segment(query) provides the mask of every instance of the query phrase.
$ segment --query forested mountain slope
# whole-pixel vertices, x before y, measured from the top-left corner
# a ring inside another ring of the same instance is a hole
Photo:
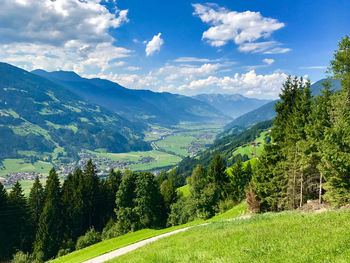
[[[207,103],[216,108],[222,112],[229,117],[236,118],[257,108],[271,101],[269,100],[265,100],[253,98],[248,98],[243,96],[239,94],[201,94],[194,96],[194,98]]]
[[[227,166],[231,166],[235,162],[236,158],[233,154],[237,148],[245,144],[253,142],[263,131],[269,130],[272,126],[272,121],[266,121],[255,125],[247,130],[243,131],[244,132],[237,130],[237,134],[233,134],[222,137],[217,140],[206,150],[201,153],[197,156],[192,158],[187,157],[180,162],[178,166],[178,172],[184,174],[187,178],[198,163],[204,166],[208,166],[210,162],[214,159],[215,155],[220,154],[222,158],[227,162]]]
[[[237,126],[245,128],[251,127],[253,125],[260,122],[273,119],[276,115],[275,108],[275,104],[280,100],[275,100],[268,103],[239,117],[235,119],[230,123],[226,125],[225,130],[229,130]],[[314,96],[320,95],[320,90],[323,86],[321,84],[327,80],[323,79],[316,82],[310,86],[311,91]],[[333,90],[341,90],[340,80],[331,79],[330,82]]]
[[[37,74],[65,87],[93,103],[100,105],[131,119],[137,118],[152,123],[163,125],[171,125],[179,123],[181,121],[196,121],[225,120],[230,119],[225,116],[217,109],[206,103],[189,97],[163,92],[164,93],[153,92],[149,90],[135,90],[125,88],[116,83],[107,80],[95,78],[91,79],[83,78],[73,72],[60,71],[52,72],[47,72],[43,70],[36,70],[32,72]]]
[[[123,152],[133,150],[142,150],[151,149],[148,144],[139,139],[142,135],[142,130],[147,127],[142,124],[131,122],[116,114],[96,105],[90,104],[75,94],[61,86],[41,77],[5,63],[0,63],[0,146],[1,150],[0,158],[37,157],[49,160],[59,157],[73,157],[82,149],[89,149],[104,148],[112,152]]]

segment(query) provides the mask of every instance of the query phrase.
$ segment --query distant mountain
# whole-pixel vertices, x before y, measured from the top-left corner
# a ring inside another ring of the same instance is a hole
[[[275,100],[268,103],[258,108],[239,117],[235,119],[231,122],[225,126],[226,133],[230,133],[231,128],[237,129],[237,127],[243,128],[247,128],[252,126],[257,123],[267,120],[274,119],[276,115],[275,108],[275,104],[280,100]],[[313,95],[316,96],[320,94],[320,89],[322,89],[322,83],[327,79],[322,79],[312,84],[310,88]],[[340,80],[331,79],[330,81],[333,89],[336,90],[341,90]]]
[[[39,75],[65,87],[91,102],[100,105],[125,117],[131,119],[137,118],[141,120],[145,120],[149,123],[164,125],[171,125],[179,123],[181,121],[196,121],[225,120],[229,119],[218,110],[207,103],[189,97],[167,93],[159,93],[146,90],[137,90],[125,88],[116,83],[106,80],[95,78],[91,79],[83,78],[73,72],[60,71],[52,72],[47,72],[43,70],[36,70],[32,73]]]
[[[5,63],[0,63],[0,159],[22,157],[41,158],[47,160],[53,160],[58,158],[73,157],[84,148],[92,150],[102,148],[110,152],[124,152],[132,150],[147,150],[152,148],[142,140],[142,131],[147,127],[142,124],[129,121],[115,113],[90,103],[63,87],[39,76]]]
[[[239,94],[202,94],[192,97],[198,100],[205,102],[216,108],[222,112],[226,115],[230,117],[235,118],[251,111],[271,101],[272,100],[265,100],[245,97]]]

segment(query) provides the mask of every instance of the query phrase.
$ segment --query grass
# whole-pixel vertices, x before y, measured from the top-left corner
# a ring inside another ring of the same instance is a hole
[[[214,217],[206,221],[202,220],[197,220],[183,225],[171,227],[163,229],[158,230],[152,229],[146,229],[127,234],[119,237],[103,241],[94,245],[88,247],[71,253],[65,256],[55,259],[50,262],[57,263],[69,263],[82,262],[86,260],[90,259],[117,249],[149,238],[173,231],[179,229],[204,223],[219,220],[223,220],[236,217],[244,214],[247,209],[245,203],[241,203],[243,204],[238,205],[224,213]]]
[[[189,185],[185,185],[183,186],[178,188],[177,191],[181,193],[183,193],[181,194],[185,197],[189,195],[190,194],[189,189]]]
[[[155,160],[148,163],[137,163],[129,165],[128,168],[135,170],[148,170],[156,168],[166,167],[174,165],[181,161],[180,157],[167,153],[155,150],[150,151],[146,151],[144,152],[140,151],[136,152],[120,153],[108,153],[87,151],[96,155],[101,158],[107,158],[115,161],[126,162],[139,162],[142,158],[151,157]]]
[[[196,227],[186,231],[160,240],[112,260],[109,262],[219,262],[319,262],[350,262],[350,210],[345,210],[320,213],[311,213],[303,214],[299,212],[289,212],[255,215],[249,219],[232,221],[218,221],[206,226]]]
[[[258,138],[256,138],[254,142],[256,143],[260,142],[261,143],[259,146],[254,149],[254,147],[250,144],[243,146],[237,148],[232,154],[232,156],[237,156],[235,155],[241,154],[242,156],[245,154],[250,158],[252,157],[251,154],[254,153],[258,156],[262,153],[264,146],[265,142],[264,141],[265,136],[268,132],[269,131],[265,131],[261,133]]]
[[[74,252],[62,257],[56,259],[49,262],[56,263],[75,263],[82,262],[86,260],[90,259],[117,249],[146,239],[166,233],[189,226],[198,224],[204,221],[194,221],[187,224],[158,230],[152,229],[144,229],[115,238],[106,240],[96,244]]]
[[[52,164],[47,162],[42,161],[38,161],[32,164],[25,161],[26,160],[20,159],[6,159],[2,161],[3,166],[0,170],[0,176],[3,176],[9,173],[16,172],[37,172],[46,175],[48,175],[49,171],[52,167]]]

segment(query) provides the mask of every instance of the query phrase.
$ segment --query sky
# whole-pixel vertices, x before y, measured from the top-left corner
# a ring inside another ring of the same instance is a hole
[[[277,98],[283,83],[288,75],[302,76],[314,82],[327,76],[326,70],[340,39],[350,32],[350,0],[286,0],[280,1],[262,0],[219,0],[210,2],[181,0],[172,1],[146,0],[0,0],[0,61],[9,63],[28,70],[43,69],[48,71],[63,70],[73,71],[87,78],[97,77],[108,79],[131,89],[144,89],[188,95],[210,93],[241,94],[245,96],[264,99],[273,99]]]

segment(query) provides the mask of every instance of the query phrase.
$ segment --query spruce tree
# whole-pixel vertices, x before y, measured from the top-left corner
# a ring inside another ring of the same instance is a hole
[[[58,251],[60,248],[62,240],[62,215],[61,196],[61,192],[59,179],[56,172],[54,168],[52,168],[49,173],[45,188],[45,194],[46,196],[44,208],[39,220],[38,230],[36,234],[36,239],[34,245],[34,253],[39,260],[47,260],[56,256]]]
[[[30,192],[28,201],[30,212],[31,212],[31,216],[33,223],[35,231],[36,232],[38,225],[40,216],[43,210],[45,200],[45,196],[44,189],[38,177],[36,177]]]
[[[227,191],[230,180],[228,175],[226,172],[226,167],[223,159],[219,154],[214,157],[214,158],[210,164],[210,168],[208,172],[208,177],[210,181],[216,185],[220,193],[222,199],[224,199],[227,197],[228,193]]]
[[[331,62],[330,70],[333,74],[334,78],[341,80],[342,91],[339,92],[333,96],[332,109],[330,115],[331,127],[325,130],[325,138],[323,146],[322,167],[326,177],[327,182],[325,186],[327,191],[325,195],[325,200],[337,205],[341,205],[350,202],[350,36],[345,36],[338,44],[339,48],[334,52],[334,58]]]
[[[17,250],[21,250],[27,252],[31,250],[32,240],[32,227],[30,218],[30,214],[26,198],[24,196],[22,188],[19,182],[16,182],[13,187],[8,197],[8,203],[11,208],[12,212],[9,218],[8,226],[10,235],[7,238],[13,253]]]
[[[8,205],[8,199],[7,192],[3,185],[2,185],[0,181],[0,261],[3,261],[7,260],[10,256],[10,248],[8,240],[9,235],[8,234],[9,227],[8,226],[8,220],[11,215],[13,211],[11,211],[9,206]]]

